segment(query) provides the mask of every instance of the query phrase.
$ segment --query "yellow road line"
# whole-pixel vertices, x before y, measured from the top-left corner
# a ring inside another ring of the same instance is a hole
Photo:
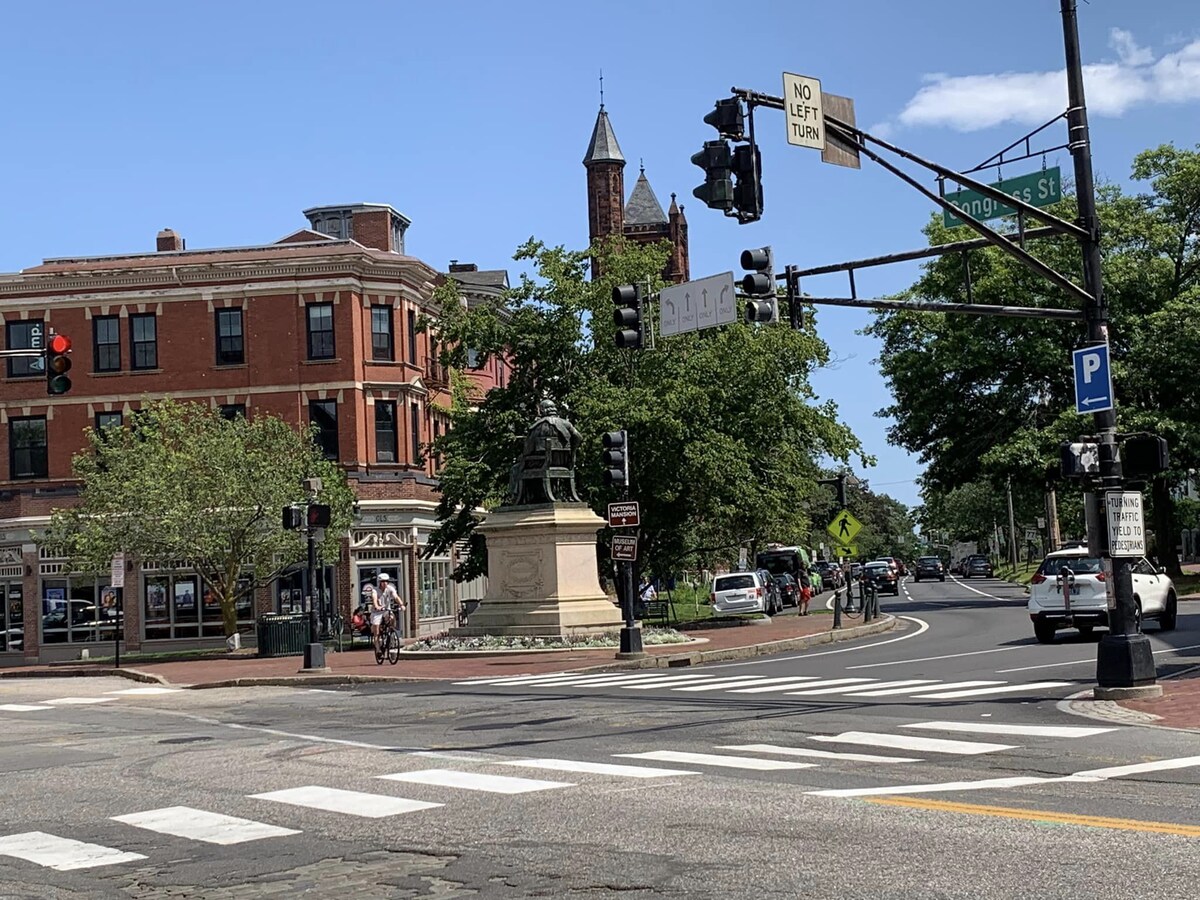
[[[1200,837],[1200,826],[1182,825],[1172,823],[1122,819],[1026,809],[1001,807],[911,798],[867,798],[866,802],[882,805],[1025,820],[1123,830]]]

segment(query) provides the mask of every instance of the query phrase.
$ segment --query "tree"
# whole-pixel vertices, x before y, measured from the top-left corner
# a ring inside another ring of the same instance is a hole
[[[477,511],[502,503],[510,469],[541,398],[555,400],[584,436],[576,473],[580,492],[598,511],[617,496],[601,482],[601,439],[603,432],[624,428],[631,435],[632,493],[642,504],[640,563],[648,571],[666,574],[698,561],[736,558],[739,546],[775,540],[799,543],[809,536],[806,500],[816,491],[821,457],[845,460],[862,449],[830,403],[817,403],[807,379],[813,368],[828,362],[828,347],[810,330],[797,333],[785,327],[734,325],[658,340],[653,350],[621,351],[613,343],[611,288],[618,284],[648,282],[652,293],[658,291],[669,245],[601,244],[586,253],[529,241],[515,256],[534,268],[500,303],[466,309],[452,284],[441,289],[443,362],[461,368],[472,350],[478,363],[502,354],[511,372],[510,382],[473,404],[464,389],[455,399],[450,430],[434,444],[443,459],[439,524],[425,550],[432,555],[466,540],[470,552],[455,572],[460,580],[487,571],[483,542],[474,530]],[[591,254],[601,257],[603,277],[589,282],[586,272]]]
[[[282,528],[282,507],[305,500],[302,479],[319,476],[323,485],[318,501],[331,506],[332,520],[320,549],[322,559],[335,559],[350,521],[353,496],[342,470],[324,458],[312,438],[270,414],[224,419],[217,410],[195,403],[178,403],[168,400],[147,403],[122,426],[88,430],[89,448],[73,458],[73,471],[82,484],[80,505],[56,511],[42,542],[69,558],[76,571],[107,572],[112,555],[125,551],[143,560],[186,560],[220,604],[226,636],[236,632],[237,601],[257,583],[266,583],[306,556],[301,533]],[[250,585],[242,578],[247,572],[254,576]]]

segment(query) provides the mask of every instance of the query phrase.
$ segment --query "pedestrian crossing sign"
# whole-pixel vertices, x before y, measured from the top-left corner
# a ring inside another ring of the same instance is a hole
[[[842,557],[854,557],[858,555],[857,545],[852,544],[846,545],[839,545],[841,544],[835,546],[835,556]]]
[[[827,531],[833,536],[836,541],[844,545],[849,545],[861,530],[863,526],[848,510],[842,509],[827,526]]]

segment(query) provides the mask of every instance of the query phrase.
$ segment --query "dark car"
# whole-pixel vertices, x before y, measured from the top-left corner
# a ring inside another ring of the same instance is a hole
[[[994,571],[991,561],[985,556],[981,555],[974,555],[967,558],[963,574],[964,578],[968,578],[973,576],[988,577],[993,577]]]
[[[940,581],[945,582],[945,571],[941,560],[937,557],[920,557],[916,564],[914,578],[916,582],[920,582],[923,577],[928,578],[936,578]]]
[[[826,586],[834,588],[841,588],[844,584],[844,577],[840,567],[829,561],[819,561],[815,564]]]
[[[800,589],[797,580],[790,574],[785,573],[772,576],[779,593],[783,605],[788,606],[798,606]]]
[[[765,613],[769,616],[774,615],[782,610],[783,606],[783,602],[779,587],[771,573],[764,569],[756,570],[766,587],[768,594],[765,605]]]
[[[883,561],[874,561],[866,564],[863,570],[862,580],[874,585],[877,591],[881,593],[888,593],[898,596],[900,589],[900,579],[891,565]]]

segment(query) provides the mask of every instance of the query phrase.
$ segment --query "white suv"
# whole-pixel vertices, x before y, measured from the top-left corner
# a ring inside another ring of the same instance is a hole
[[[1057,629],[1074,627],[1083,635],[1089,635],[1095,626],[1109,624],[1105,581],[1100,559],[1088,555],[1085,548],[1071,548],[1048,554],[1031,581],[1027,607],[1038,642],[1052,643]],[[1157,619],[1161,631],[1174,630],[1177,617],[1177,597],[1172,581],[1145,559],[1140,559],[1134,564],[1132,577],[1137,613],[1136,629],[1140,631],[1143,617]],[[1064,602],[1060,573],[1065,569],[1070,570],[1068,600]]]
[[[713,615],[736,615],[750,613],[772,614],[772,585],[767,583],[770,576],[757,570],[717,575],[713,581],[709,601],[713,608]]]

